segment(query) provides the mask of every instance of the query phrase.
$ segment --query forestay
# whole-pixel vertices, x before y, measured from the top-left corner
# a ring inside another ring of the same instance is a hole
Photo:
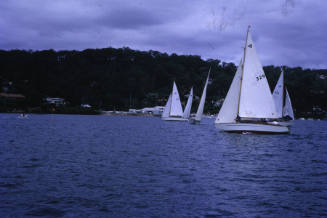
[[[215,121],[215,123],[231,123],[236,122],[236,119],[238,111],[238,105],[240,89],[241,82],[242,64],[242,59],[236,71],[236,72],[229,90],[221,108]]]
[[[261,64],[258,58],[255,47],[253,43],[252,38],[249,31],[246,44],[244,57],[243,64],[243,74],[242,78],[239,111],[239,116],[246,118],[277,118],[276,108],[274,102],[268,83]]]

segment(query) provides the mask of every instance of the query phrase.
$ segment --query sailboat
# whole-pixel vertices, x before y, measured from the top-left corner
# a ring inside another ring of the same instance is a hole
[[[257,55],[256,50],[251,35],[249,25],[247,32],[246,40],[243,57],[238,67],[229,90],[222,106],[215,121],[216,126],[224,131],[230,132],[249,133],[247,132],[262,133],[289,133],[288,127],[280,125],[277,121],[278,117],[274,100],[272,95],[260,61]]]
[[[281,70],[281,74],[275,87],[273,92],[273,96],[275,103],[276,107],[276,111],[279,118],[279,122],[283,125],[287,126],[292,125],[290,124],[292,123],[287,121],[294,120],[294,115],[290,98],[287,90],[285,86],[284,85],[284,73],[282,68]]]
[[[183,118],[183,111],[182,106],[180,100],[179,94],[175,82],[173,84],[173,89],[165,106],[164,110],[162,114],[162,120],[169,121],[188,121],[188,119]]]
[[[188,100],[184,110],[183,117],[183,118],[188,119],[189,119],[191,111],[192,104],[193,98],[193,88],[191,88],[190,93],[188,97]]]
[[[197,111],[196,115],[190,119],[190,123],[194,124],[199,123],[200,123],[200,122],[202,118],[205,102],[207,89],[207,88],[209,80],[210,72],[211,68],[210,67],[209,71],[204,88],[202,94],[199,105]]]
[[[294,113],[293,111],[291,102],[289,94],[287,89],[285,88],[286,93],[285,100],[285,104],[283,110],[283,118],[285,119],[289,119],[294,120]]]

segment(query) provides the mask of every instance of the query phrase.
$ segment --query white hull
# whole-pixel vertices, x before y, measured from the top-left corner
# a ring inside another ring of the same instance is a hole
[[[189,120],[190,124],[200,124],[200,121],[198,120],[194,120],[196,119],[192,118]]]
[[[28,115],[21,115],[23,114],[20,115],[16,118],[23,119],[27,119],[28,117]]]
[[[293,124],[291,120],[289,121],[278,121],[278,124],[282,126],[288,127],[292,125]],[[275,124],[272,122],[268,122],[268,124]]]
[[[167,121],[184,121],[185,122],[189,120],[184,118],[178,117],[162,117],[162,120]]]
[[[220,124],[216,124],[217,127],[222,130],[228,132],[246,133],[249,132],[257,133],[272,134],[282,134],[289,133],[289,131],[288,127],[280,125],[266,124],[246,123],[224,123]]]

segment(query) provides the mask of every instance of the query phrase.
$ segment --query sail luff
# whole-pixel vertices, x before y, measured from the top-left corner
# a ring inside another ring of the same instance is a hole
[[[200,102],[195,118],[196,121],[201,121],[204,108],[205,101],[206,97],[206,93],[209,79],[210,73],[211,68],[210,67],[209,71],[206,81],[202,94],[200,101]]]
[[[193,95],[193,88],[191,88],[190,92],[186,106],[184,110],[183,118],[188,119],[190,115],[192,105]]]

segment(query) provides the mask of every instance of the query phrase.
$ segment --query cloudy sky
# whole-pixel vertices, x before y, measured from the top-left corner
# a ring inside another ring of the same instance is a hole
[[[259,57],[264,65],[278,65],[299,66],[307,68],[327,68],[327,0],[272,0],[268,1],[260,0],[0,0],[0,49],[25,49],[40,50],[44,49],[67,50],[82,50],[88,48],[120,47],[127,46],[133,49],[144,50],[156,50],[169,53],[200,55],[204,59],[212,58],[230,62],[238,63],[242,55],[247,26],[251,24],[251,30]]]

